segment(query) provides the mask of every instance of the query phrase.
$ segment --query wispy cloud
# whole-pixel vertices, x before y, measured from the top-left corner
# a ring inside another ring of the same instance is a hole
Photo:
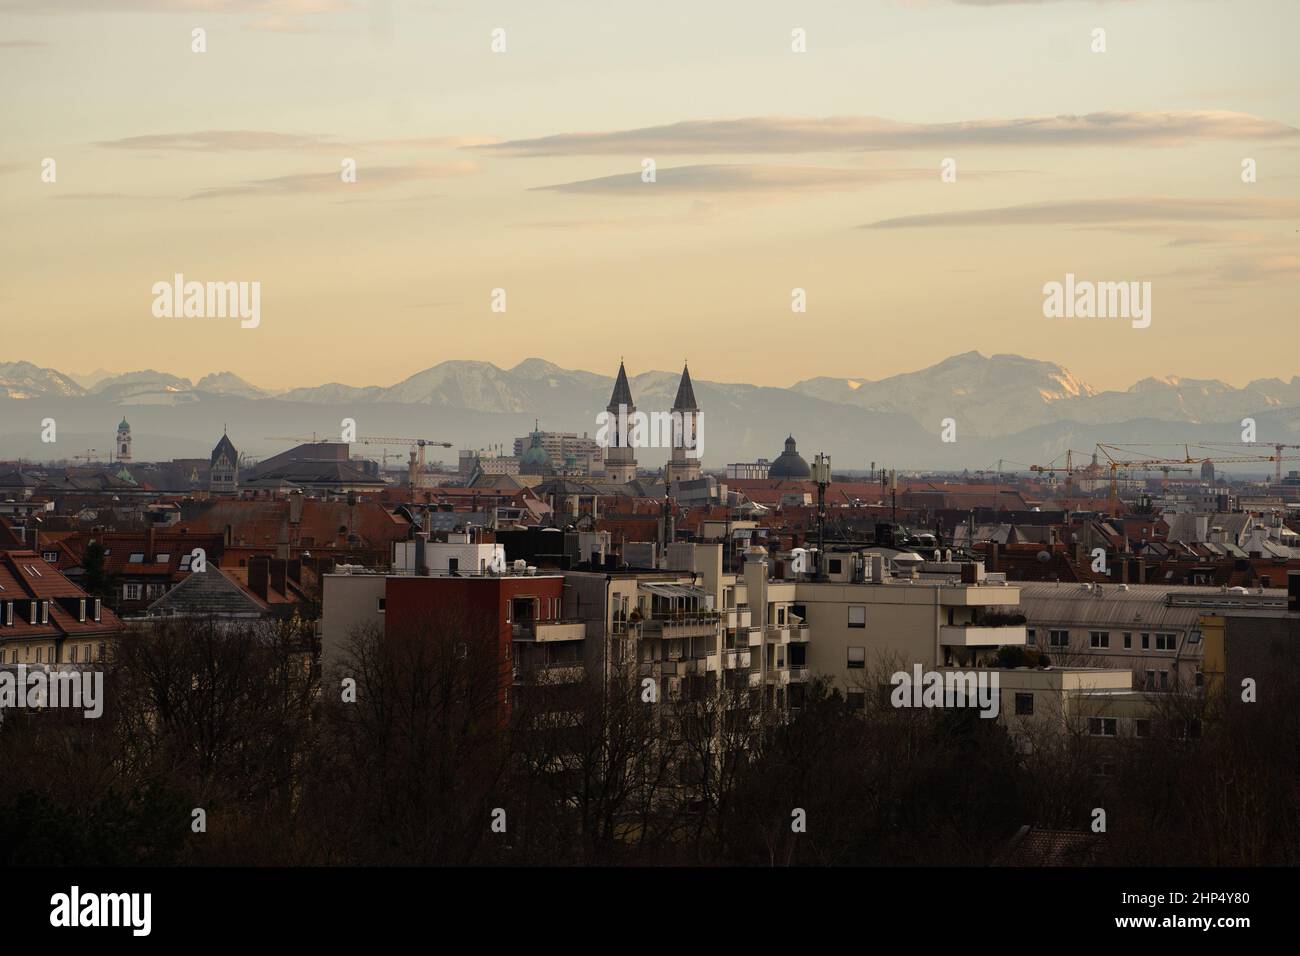
[[[471,174],[477,171],[477,165],[467,162],[447,164],[412,166],[360,166],[356,183],[343,183],[338,170],[327,172],[294,174],[204,189],[187,197],[190,200],[198,200],[242,196],[285,196],[339,191],[339,199],[352,198],[352,192],[388,188],[413,182]]]
[[[141,135],[97,142],[97,146],[110,149],[148,151],[209,152],[245,152],[268,151],[300,152],[306,150],[336,152],[340,150],[363,148],[456,149],[488,143],[494,140],[481,137],[441,137],[437,136],[348,141],[330,135],[293,133],[258,130],[203,130],[190,132]]]
[[[245,14],[276,14],[297,15],[335,12],[355,8],[354,0],[0,0],[0,11],[52,13],[112,12],[134,13],[145,12],[170,13]]]
[[[818,152],[902,150],[966,147],[1166,146],[1202,140],[1243,139],[1254,141],[1300,138],[1300,129],[1272,120],[1232,111],[1110,111],[1078,115],[974,120],[948,123],[907,123],[876,117],[836,117],[818,118],[756,117],[726,120],[687,121],[666,125],[617,131],[570,133],[501,142],[479,147],[490,152],[522,156],[618,154],[647,155],[670,153],[701,154],[813,153]]]
[[[1287,219],[1300,216],[1300,200],[1264,198],[1260,199],[1216,199],[1196,200],[1156,197],[1127,198],[1034,203],[1005,207],[911,215],[881,220],[859,227],[870,229],[967,226],[1020,225],[1065,225],[1143,222],[1186,222]]]
[[[533,188],[557,192],[632,195],[652,198],[663,193],[725,193],[846,191],[889,182],[938,178],[933,169],[894,169],[872,170],[819,167],[736,164],[716,165],[692,165],[657,169],[655,183],[642,182],[640,171]]]
[[[17,39],[15,40],[0,40],[0,49],[33,49],[51,47],[50,43],[45,41]]]

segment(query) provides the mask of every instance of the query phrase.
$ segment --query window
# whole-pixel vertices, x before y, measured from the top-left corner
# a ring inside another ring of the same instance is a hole
[[[179,566],[179,570],[189,570],[192,557],[192,553],[187,553],[182,555]],[[241,561],[241,567],[243,562]]]
[[[1015,696],[1015,713],[1018,715],[1033,715],[1034,711],[1034,698],[1032,693],[1017,693]]]
[[[100,643],[98,646],[98,659],[102,661],[105,659],[106,645],[105,643]]]
[[[1105,718],[1093,717],[1089,719],[1089,734],[1092,736],[1113,737],[1117,736],[1117,718]]]
[[[865,710],[865,704],[866,696],[864,691],[857,691],[849,690],[846,696],[849,709],[857,711]]]
[[[1153,690],[1155,685],[1155,671],[1150,669],[1145,671],[1144,689],[1149,690]]]
[[[1202,631],[1198,629],[1192,629],[1188,635],[1188,644],[1199,644],[1202,639]]]
[[[1159,673],[1159,689],[1163,691],[1168,690],[1169,684],[1168,678],[1170,673],[1166,670],[1161,670]]]
[[[58,559],[58,551],[46,551],[42,553],[43,560],[51,564],[55,564]]]
[[[1141,633],[1141,648],[1145,650],[1149,649],[1150,645],[1150,635],[1147,633]]]
[[[1199,688],[1204,686],[1204,675],[1202,671],[1199,670],[1195,672],[1194,680],[1195,686]]]
[[[77,663],[78,659],[79,648],[76,644],[70,647],[70,663]]]
[[[35,659],[37,663],[43,662],[43,654],[44,650],[43,647],[37,647],[36,652]]]
[[[144,553],[140,552],[135,552],[130,554],[129,559],[129,563],[138,564],[142,564],[144,561]]]
[[[386,609],[386,597],[377,597],[377,613],[385,613]]]
[[[1176,643],[1177,635],[1170,633],[1156,634],[1156,649],[1159,650],[1171,651],[1176,650]]]
[[[848,627],[853,628],[865,628],[866,624],[866,611],[865,606],[857,605],[850,605],[847,610],[848,612]]]
[[[155,555],[155,563],[160,564],[168,564],[170,560],[170,553],[160,553]]]
[[[1068,630],[1049,630],[1049,647],[1059,647],[1063,648],[1069,646],[1069,634]]]
[[[865,647],[848,647],[847,652],[847,667],[850,669],[865,669]]]
[[[142,586],[139,584],[126,584],[123,588],[123,596],[125,600],[138,600],[141,598]]]
[[[841,559],[828,559],[828,573],[833,574],[837,574],[841,573],[842,565]]]
[[[1090,633],[1090,643],[1092,648],[1109,648],[1109,632],[1104,632],[1094,631]]]
[[[156,598],[161,596],[164,592],[164,585],[160,584],[151,583],[146,585],[146,596],[149,598]]]
[[[1147,738],[1151,737],[1151,720],[1148,718],[1139,718],[1134,720],[1135,733],[1138,738]]]
[[[1124,632],[1123,637],[1123,647],[1126,649],[1132,649],[1132,636],[1131,632]]]
[[[1027,644],[1030,646],[1036,646],[1036,630],[1031,628],[1027,630]]]

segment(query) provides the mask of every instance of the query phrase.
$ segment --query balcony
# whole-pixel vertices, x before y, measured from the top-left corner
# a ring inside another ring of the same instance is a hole
[[[751,655],[749,651],[726,651],[723,655],[723,667],[728,670],[740,668],[749,669],[751,662]]]
[[[752,648],[763,646],[763,634],[761,628],[750,628],[748,631],[747,640],[748,646]]]
[[[567,621],[537,621],[512,624],[512,639],[518,641],[533,642],[577,641],[586,639],[586,623],[578,619]]]
[[[565,662],[559,663],[545,664],[533,667],[512,667],[513,682],[518,685],[550,685],[564,683],[580,683],[586,679],[586,668],[581,662]]]
[[[640,625],[644,637],[666,639],[704,637],[716,634],[722,617],[714,611],[679,617],[655,618],[642,621]]]
[[[750,609],[746,607],[735,607],[727,610],[725,614],[725,626],[729,629],[745,629],[750,627],[752,617]]]
[[[1004,645],[1014,645],[1025,646],[1027,638],[1027,629],[1023,626],[940,625],[940,645],[948,647],[996,647]]]

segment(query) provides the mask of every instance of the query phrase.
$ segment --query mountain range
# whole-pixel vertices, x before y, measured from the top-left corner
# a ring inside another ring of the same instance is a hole
[[[873,462],[899,468],[986,468],[998,461],[1047,463],[1069,448],[1090,452],[1096,442],[1240,441],[1242,417],[1255,417],[1261,442],[1300,442],[1300,378],[1255,380],[1240,389],[1216,380],[1147,378],[1122,391],[1099,391],[1058,364],[1014,355],[967,352],[920,370],[880,379],[817,377],[782,388],[694,379],[695,394],[705,416],[703,457],[707,467],[776,456],[787,433],[795,435],[806,458],[820,450],[831,453],[837,468],[865,469]],[[65,458],[109,443],[121,415],[131,421],[137,459],[188,457],[208,453],[224,427],[245,454],[263,456],[285,448],[285,435],[337,433],[342,417],[356,418],[360,434],[423,436],[469,448],[511,443],[539,418],[544,429],[594,434],[612,388],[613,378],[530,358],[509,369],[478,361],[444,361],[392,385],[359,386],[336,383],[283,390],[263,389],[230,372],[211,373],[196,381],[154,370],[76,376],[25,362],[0,363],[0,457]],[[676,393],[680,372],[648,371],[630,378],[634,400],[641,411],[668,410]],[[59,424],[59,452],[39,441],[39,421],[53,416]],[[956,442],[944,443],[939,435],[947,417],[956,421]],[[665,453],[646,450],[637,456],[645,466],[661,463]]]

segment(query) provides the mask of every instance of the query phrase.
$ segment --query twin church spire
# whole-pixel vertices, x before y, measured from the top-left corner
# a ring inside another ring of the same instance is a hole
[[[672,410],[674,423],[671,458],[665,470],[665,480],[670,486],[673,481],[693,480],[700,477],[700,462],[697,448],[700,410],[695,397],[688,367],[684,366]],[[613,439],[605,450],[605,471],[609,480],[625,483],[635,480],[637,464],[634,448],[621,444],[628,434],[621,429],[614,429]],[[636,411],[624,363],[621,359],[607,411],[613,417],[624,416],[629,420]]]

